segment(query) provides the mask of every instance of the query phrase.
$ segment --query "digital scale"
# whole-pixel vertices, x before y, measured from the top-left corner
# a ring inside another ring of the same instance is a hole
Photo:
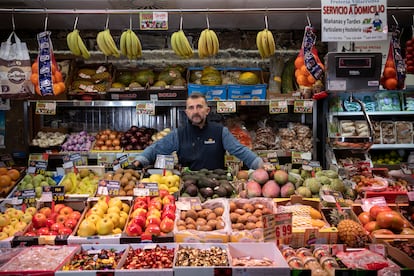
[[[336,52],[331,52],[326,55],[325,69],[326,71],[326,87],[328,92],[339,91],[357,92],[358,91],[375,91],[379,89],[381,71],[382,69],[382,53]]]

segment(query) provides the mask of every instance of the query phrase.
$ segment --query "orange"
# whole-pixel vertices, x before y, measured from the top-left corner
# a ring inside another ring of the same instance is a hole
[[[54,84],[53,85],[53,91],[54,95],[58,95],[64,92],[65,90],[65,84],[62,82],[58,82]]]
[[[18,170],[14,169],[9,169],[11,170],[8,170],[7,174],[9,175],[11,179],[15,181],[19,179],[20,177],[20,172]]]
[[[32,84],[37,85],[39,80],[38,74],[36,73],[32,73],[30,77],[30,79],[32,83]]]
[[[301,72],[306,76],[308,76],[310,74],[306,66],[307,65],[302,65],[300,68]]]
[[[8,169],[4,167],[0,167],[0,175],[6,175],[8,173]]]
[[[384,70],[383,74],[386,79],[391,78],[395,78],[397,74],[396,75],[396,70],[392,67],[385,67]]]
[[[296,79],[299,75],[303,75],[303,74],[300,69],[296,69],[295,72],[295,77]]]
[[[61,82],[63,81],[63,77],[61,72],[60,71],[56,71],[53,76],[55,77],[56,82]]]
[[[384,83],[384,87],[389,90],[393,90],[396,89],[398,84],[397,79],[393,78],[390,78],[386,79]]]
[[[303,64],[304,66],[304,60],[303,56],[299,56],[295,59],[294,64],[296,69],[299,69]]]
[[[311,74],[307,77],[307,80],[309,84],[313,84],[317,81],[316,80]]]
[[[35,85],[35,91],[38,95],[42,96],[40,89],[40,86],[39,85]]]
[[[7,175],[1,175],[0,178],[0,187],[7,187],[12,184],[12,180],[10,176],[6,174]]]
[[[299,75],[296,80],[299,85],[303,86],[307,86],[309,85],[307,76],[303,75]]]
[[[386,61],[385,67],[390,67],[395,68],[395,64],[393,60],[390,59]]]
[[[32,68],[32,72],[34,73],[38,73],[38,62],[34,62],[31,67]]]

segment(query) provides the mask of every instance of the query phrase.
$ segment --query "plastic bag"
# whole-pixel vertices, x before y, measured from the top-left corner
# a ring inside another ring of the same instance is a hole
[[[31,68],[29,52],[26,43],[21,41],[18,37],[15,32],[12,32],[6,41],[1,43],[0,52],[0,86],[1,84],[0,98],[17,98],[21,99],[28,98],[33,94],[33,86],[30,81]],[[15,42],[12,42],[13,38]]]

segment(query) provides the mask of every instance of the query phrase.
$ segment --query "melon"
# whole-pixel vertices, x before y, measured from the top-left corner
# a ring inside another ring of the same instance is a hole
[[[269,179],[269,175],[267,171],[266,170],[262,168],[258,168],[251,173],[250,178],[251,179],[255,181],[261,185],[265,184]]]

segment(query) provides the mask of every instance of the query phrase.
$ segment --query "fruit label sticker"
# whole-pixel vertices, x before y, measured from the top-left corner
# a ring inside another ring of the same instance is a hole
[[[292,214],[293,213],[290,212],[286,213],[281,213],[275,214],[275,231],[276,239],[277,243],[281,243],[286,244],[286,241],[290,240],[292,236]]]
[[[96,195],[99,196],[103,196],[101,195],[107,196],[105,195],[112,196],[118,196],[119,194],[120,187],[120,183],[119,181],[109,180],[105,180],[103,179],[99,181],[97,190]]]
[[[227,102],[218,101],[217,104],[217,113],[235,113],[236,111],[236,102],[232,101],[225,101]]]
[[[168,30],[168,12],[141,12],[139,15],[140,29],[143,30]]]
[[[37,115],[56,115],[56,102],[46,102],[38,101],[36,102],[35,113]]]
[[[114,171],[116,171],[118,169],[123,168],[121,169],[128,167],[129,163],[128,161],[128,157],[127,155],[123,155],[115,159],[112,165]]]
[[[269,103],[269,114],[273,114],[288,113],[288,105],[287,100],[271,100]]]
[[[294,103],[294,113],[312,113],[313,111],[313,100],[295,100]]]
[[[136,113],[138,114],[151,115],[155,115],[155,104],[153,103],[138,103],[136,106]]]
[[[174,156],[172,155],[162,155],[158,154],[154,165],[155,168],[167,169],[172,170],[174,169]]]

